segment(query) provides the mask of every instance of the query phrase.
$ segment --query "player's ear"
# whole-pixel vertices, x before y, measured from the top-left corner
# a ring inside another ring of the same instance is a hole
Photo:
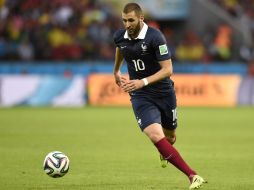
[[[144,15],[142,13],[140,16],[140,21],[143,22],[144,20]]]

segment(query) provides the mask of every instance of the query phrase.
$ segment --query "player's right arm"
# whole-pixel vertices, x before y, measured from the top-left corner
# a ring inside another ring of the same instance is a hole
[[[113,73],[115,78],[115,81],[118,86],[121,86],[121,75],[120,68],[123,62],[123,56],[119,48],[119,47],[116,48],[115,57],[115,61]]]

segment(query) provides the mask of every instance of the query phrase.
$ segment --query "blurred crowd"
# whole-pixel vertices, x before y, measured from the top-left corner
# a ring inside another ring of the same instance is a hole
[[[248,36],[244,39],[245,41],[245,45],[241,46],[240,51],[240,57],[245,61],[250,61],[254,60],[254,1],[252,0],[211,0],[212,2],[217,4],[217,5],[225,10],[233,19],[237,19],[241,24],[241,29],[246,31],[245,32],[245,36]]]
[[[69,60],[73,61],[88,60],[113,60],[115,47],[112,40],[112,35],[117,29],[122,27],[121,19],[119,13],[110,5],[97,0],[0,0],[0,60]],[[195,62],[228,61],[233,59],[232,52],[232,28],[228,25],[222,25],[215,29],[213,33],[207,33],[205,38],[200,36],[190,29],[184,31],[179,38],[178,33],[169,27],[161,27],[159,22],[147,20],[148,24],[161,29],[167,40],[174,59],[180,62],[183,61]],[[242,0],[214,0],[218,5],[222,7],[235,17],[238,17],[245,13],[249,19],[251,24],[253,35],[254,33],[254,12],[252,4],[252,0],[240,1]],[[242,50],[242,56],[238,57],[239,60],[248,60],[254,58],[253,47],[249,47]]]
[[[224,9],[230,14],[235,17],[241,17],[242,15],[246,15],[251,18],[253,19],[254,13],[253,14],[254,8],[254,4],[253,0],[210,0],[215,3]]]
[[[110,7],[96,1],[90,0],[5,0],[7,1],[0,0],[2,3],[0,18],[0,59],[11,60],[79,60],[87,59],[92,60],[96,59],[101,60],[106,60],[111,59],[114,55],[114,46],[111,39],[112,33],[119,27],[120,22],[118,17],[114,15],[114,11]]]

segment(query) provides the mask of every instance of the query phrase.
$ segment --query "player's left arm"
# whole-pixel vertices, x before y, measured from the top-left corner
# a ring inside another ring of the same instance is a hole
[[[122,89],[126,92],[131,92],[144,87],[145,86],[149,84],[157,82],[163,79],[168,78],[172,75],[173,70],[172,63],[171,59],[166,59],[168,60],[159,61],[161,68],[158,72],[143,79],[129,80],[125,78],[122,78]]]
[[[159,71],[154,74],[150,76],[145,78],[146,79],[148,84],[154,83],[166,78],[170,78],[171,74],[172,76],[173,70],[172,63],[171,59],[166,59],[168,60],[160,61],[159,62],[159,63],[161,67],[161,69]],[[140,80],[146,85],[144,81],[144,79]]]

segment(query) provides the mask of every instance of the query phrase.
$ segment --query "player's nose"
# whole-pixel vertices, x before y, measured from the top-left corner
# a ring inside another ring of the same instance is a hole
[[[126,28],[129,28],[130,27],[130,23],[128,22],[126,22]]]

